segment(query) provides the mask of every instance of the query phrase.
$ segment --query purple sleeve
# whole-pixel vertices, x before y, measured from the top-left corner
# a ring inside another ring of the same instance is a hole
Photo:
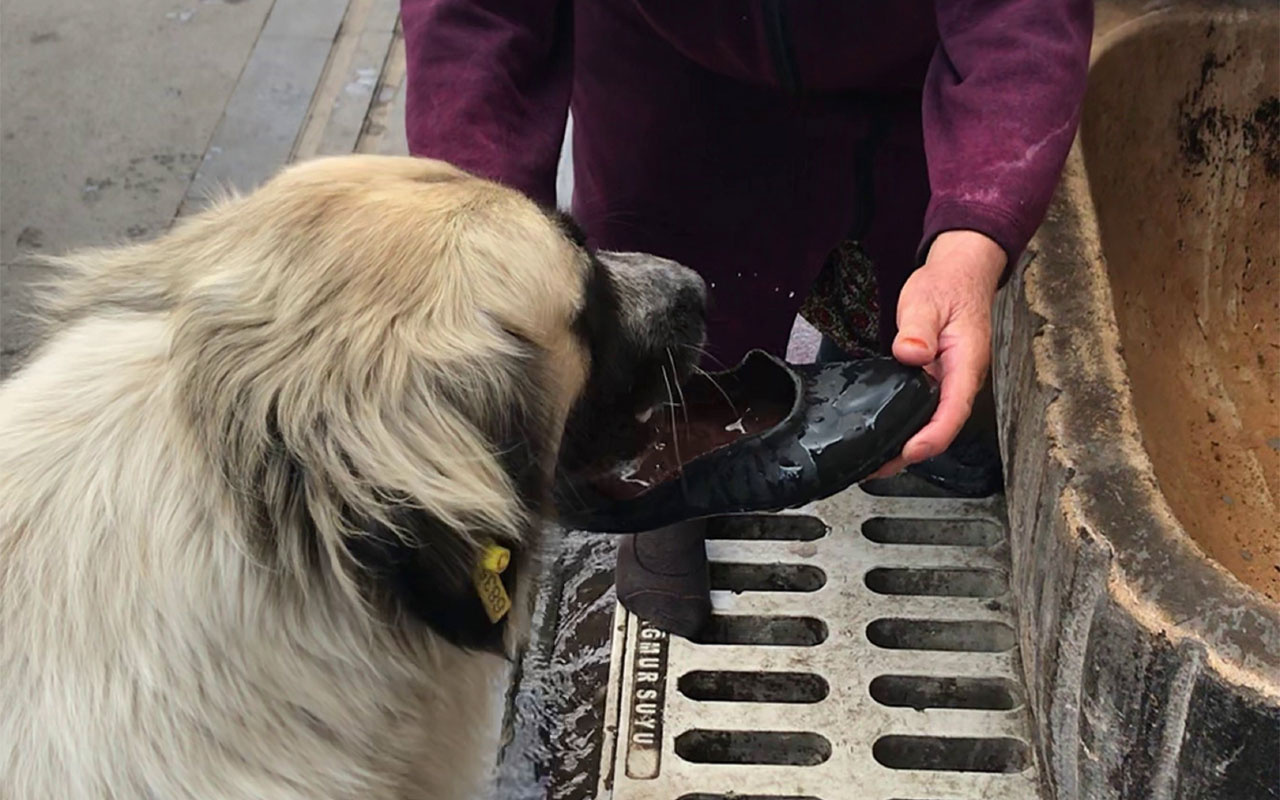
[[[940,41],[927,75],[923,102],[924,135],[932,197],[926,214],[920,260],[938,233],[958,229],[976,230],[995,240],[1005,250],[1012,267],[1043,218],[1078,126],[1087,74],[1093,22],[1093,0],[939,0],[937,11]]]
[[[567,118],[572,73],[570,5],[554,0],[401,0],[401,16],[407,52],[406,125],[410,154],[440,159],[481,176],[504,183],[527,194],[546,206],[554,206],[556,169]]]

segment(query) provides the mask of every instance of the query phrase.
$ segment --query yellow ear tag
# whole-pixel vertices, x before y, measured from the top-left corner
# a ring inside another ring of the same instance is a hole
[[[510,563],[510,550],[489,541],[483,548],[473,571],[473,580],[479,597],[491,623],[497,623],[511,610],[511,601],[500,576]]]

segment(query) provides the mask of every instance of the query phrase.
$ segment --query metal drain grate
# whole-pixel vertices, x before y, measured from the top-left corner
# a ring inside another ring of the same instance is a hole
[[[854,489],[793,514],[726,518],[712,522],[709,545],[715,618],[696,642],[669,636],[618,608],[615,624],[599,798],[618,800],[967,800],[1033,800],[1039,793],[1018,678],[1016,642],[1005,566],[997,552],[1005,539],[999,497],[987,500],[876,496]]]

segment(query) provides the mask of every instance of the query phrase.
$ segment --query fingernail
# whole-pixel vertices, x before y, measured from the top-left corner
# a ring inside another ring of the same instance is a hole
[[[905,345],[927,349],[928,347],[927,342],[915,337],[905,337],[900,341]]]

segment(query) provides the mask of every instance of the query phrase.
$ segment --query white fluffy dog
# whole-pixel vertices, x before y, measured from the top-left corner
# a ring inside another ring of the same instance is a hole
[[[495,757],[495,720],[505,663],[525,632],[537,549],[555,472],[575,440],[588,441],[617,415],[634,415],[653,403],[670,352],[686,370],[702,337],[704,289],[691,271],[656,257],[589,252],[570,223],[502,187],[429,160],[359,156],[319,160],[290,168],[248,197],[227,199],[152,243],[73,254],[55,261],[68,273],[46,303],[52,330],[42,348],[0,388],[0,795],[17,800],[224,798],[473,798],[480,793]]]

